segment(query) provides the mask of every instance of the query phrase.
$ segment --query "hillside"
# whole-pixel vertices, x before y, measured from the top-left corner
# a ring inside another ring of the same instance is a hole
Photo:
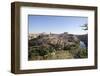
[[[29,60],[42,60],[47,59],[45,60],[50,59],[63,59],[78,58],[83,58],[87,57],[87,50],[82,48],[80,48],[80,40],[82,40],[86,41],[84,38],[86,37],[82,36],[76,35],[78,36],[71,34],[69,34],[66,32],[63,33],[59,34],[52,34],[54,33],[46,34],[38,34],[32,35],[31,39],[30,37],[28,44],[29,46],[28,50],[29,48]],[[83,53],[84,50],[84,55],[82,55]]]

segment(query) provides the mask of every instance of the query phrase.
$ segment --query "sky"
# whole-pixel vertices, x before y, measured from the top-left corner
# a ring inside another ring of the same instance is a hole
[[[39,15],[30,15],[29,14],[28,19],[29,33],[41,33],[45,32],[46,33],[51,33],[49,32],[58,34],[61,33],[68,32],[70,34],[85,34],[88,32],[81,29],[83,28],[81,26],[85,25],[83,24],[88,24],[88,18],[86,17],[81,17],[75,16],[77,17],[73,16],[53,16]]]

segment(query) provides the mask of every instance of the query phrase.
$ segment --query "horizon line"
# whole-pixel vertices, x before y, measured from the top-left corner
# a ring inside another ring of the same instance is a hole
[[[31,33],[36,34],[43,34],[41,33],[47,34],[51,34],[49,33],[54,34],[60,34],[65,33],[77,35],[82,35],[87,34],[89,33],[82,33],[78,34],[80,33],[77,34],[75,33],[63,32],[58,33],[54,32],[29,32],[29,34],[33,34]]]

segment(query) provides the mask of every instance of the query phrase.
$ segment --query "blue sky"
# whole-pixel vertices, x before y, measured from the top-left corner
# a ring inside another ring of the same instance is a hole
[[[44,32],[48,33],[52,32],[50,33],[58,33],[59,34],[60,33],[67,32],[71,34],[85,34],[88,32],[81,29],[83,28],[79,26],[81,26],[88,23],[88,18],[86,17],[79,17],[75,16],[77,17],[73,16],[50,16],[36,15],[30,15],[29,14],[28,19],[29,33],[40,33]]]

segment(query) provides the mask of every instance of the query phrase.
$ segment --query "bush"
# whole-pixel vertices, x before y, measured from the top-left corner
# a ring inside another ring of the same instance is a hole
[[[87,50],[88,49],[81,49],[80,53],[80,57],[83,58],[87,58],[88,55]]]
[[[74,56],[74,58],[87,58],[88,56],[88,54],[87,49],[83,48],[81,48]]]
[[[56,50],[52,47],[49,47],[48,50],[50,53],[54,52]]]
[[[71,50],[71,46],[69,45],[65,46],[64,46],[63,50]]]
[[[30,55],[38,56],[39,54],[37,50],[39,49],[35,47],[31,47],[30,51],[29,52]]]

